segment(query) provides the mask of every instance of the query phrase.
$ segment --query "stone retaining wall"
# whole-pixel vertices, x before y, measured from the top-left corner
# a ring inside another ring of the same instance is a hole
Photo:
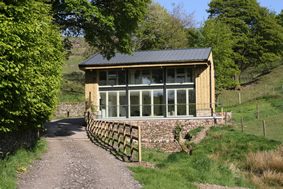
[[[57,108],[56,111],[56,115],[55,113],[54,117],[76,117],[83,116],[83,115],[85,111],[85,102],[68,102],[64,103],[60,103]]]
[[[2,157],[15,150],[22,147],[26,148],[29,147],[34,144],[34,143],[37,139],[38,136],[36,131],[28,130],[24,130],[26,131],[16,131],[4,133],[0,133],[0,157]]]
[[[136,120],[122,121],[128,124],[134,125],[141,126],[142,136],[142,145],[145,147],[158,149],[169,152],[175,152],[182,151],[178,143],[174,138],[174,132],[177,126],[183,126],[182,133],[181,131],[181,136],[185,136],[187,132],[198,127],[203,126],[213,125],[217,125],[221,124],[221,119],[216,119],[210,118],[208,119],[178,119],[174,120],[170,119],[150,120]]]

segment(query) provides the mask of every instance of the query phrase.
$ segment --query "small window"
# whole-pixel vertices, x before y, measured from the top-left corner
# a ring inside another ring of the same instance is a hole
[[[167,72],[167,83],[175,83],[175,69],[168,69]]]
[[[152,72],[152,83],[154,84],[163,83],[163,70],[161,69],[153,69]]]
[[[193,72],[191,68],[187,68],[187,75],[186,82],[193,82]]]
[[[124,71],[118,71],[118,85],[125,85],[126,83],[126,72]]]
[[[117,75],[116,71],[108,71],[108,83],[106,84],[111,85],[116,85]]]

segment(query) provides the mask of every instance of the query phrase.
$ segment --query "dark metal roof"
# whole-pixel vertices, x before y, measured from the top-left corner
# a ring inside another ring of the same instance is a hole
[[[133,52],[133,55],[132,55],[117,53],[115,55],[112,59],[108,60],[104,58],[101,54],[96,54],[78,65],[80,66],[78,67],[97,66],[107,65],[132,64],[155,63],[160,62],[182,62],[189,61],[187,62],[196,61],[204,61],[208,60],[210,53],[212,49],[211,47],[206,47],[208,48],[197,48],[185,49],[163,50],[141,51],[137,51]]]

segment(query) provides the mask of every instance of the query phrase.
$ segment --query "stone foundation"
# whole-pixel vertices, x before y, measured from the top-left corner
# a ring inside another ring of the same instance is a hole
[[[60,117],[76,117],[83,116],[83,112],[85,111],[85,102],[71,102],[69,103],[60,103],[57,108],[56,110],[56,114],[54,116],[55,118]]]
[[[0,157],[2,157],[15,150],[22,147],[25,148],[29,147],[37,140],[37,136],[38,136],[36,131],[26,130],[24,131],[16,131],[4,133],[0,133]]]

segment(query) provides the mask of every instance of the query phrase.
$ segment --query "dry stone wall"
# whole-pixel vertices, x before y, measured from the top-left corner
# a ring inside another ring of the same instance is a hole
[[[65,103],[60,103],[57,108],[56,110],[56,114],[54,116],[55,118],[60,117],[76,117],[83,116],[83,115],[85,111],[85,102],[67,102]]]
[[[142,144],[144,147],[158,149],[169,152],[177,152],[182,150],[178,143],[174,138],[174,132],[177,126],[183,126],[181,136],[185,136],[187,132],[191,130],[201,126],[212,125],[217,125],[221,124],[221,119],[215,119],[211,118],[209,119],[178,119],[174,120],[170,119],[150,120],[133,120],[125,121],[125,123],[133,125],[141,126],[142,136]]]

